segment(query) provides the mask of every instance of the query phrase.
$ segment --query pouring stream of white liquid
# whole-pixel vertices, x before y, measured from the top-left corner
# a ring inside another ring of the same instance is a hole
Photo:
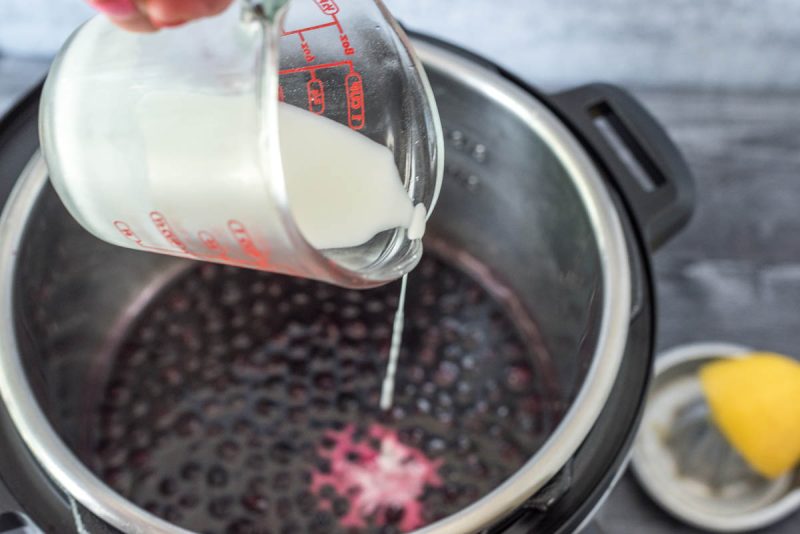
[[[401,345],[404,323],[404,309],[406,293],[408,275],[404,275],[402,279],[397,311],[394,318],[393,329],[388,363],[385,377],[382,386],[380,402],[380,408],[383,410],[389,410],[392,406],[393,402],[395,378]]]

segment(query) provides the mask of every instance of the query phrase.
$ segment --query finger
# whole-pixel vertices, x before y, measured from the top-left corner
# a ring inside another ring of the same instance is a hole
[[[158,30],[140,8],[135,0],[89,0],[89,3],[99,11],[107,15],[112,22],[125,29],[136,32],[150,32]]]
[[[231,4],[232,0],[144,0],[143,5],[145,11],[151,22],[157,27],[164,27],[175,26],[194,19],[215,15],[223,11]]]

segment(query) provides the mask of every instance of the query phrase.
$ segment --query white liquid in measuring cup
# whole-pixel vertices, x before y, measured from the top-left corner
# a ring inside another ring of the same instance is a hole
[[[380,232],[399,227],[408,228],[409,239],[420,239],[424,231],[426,213],[424,204],[414,206],[400,178],[390,149],[339,123],[284,103],[279,103],[279,133],[284,176],[291,212],[306,240],[317,249],[343,248],[362,244]],[[250,173],[257,177],[259,172],[255,161],[243,161],[241,150],[220,150],[221,143],[247,144],[258,138],[258,112],[252,97],[192,94],[184,92],[157,92],[142,99],[137,113],[147,148],[147,164],[150,175],[184,181],[179,187],[187,191],[202,191],[195,184],[219,179],[220,173]],[[214,208],[214,198],[193,198],[199,209]],[[181,139],[180,148],[185,154],[175,153],[175,139]],[[209,162],[202,154],[215,154],[214,162]],[[171,170],[173,166],[181,171],[179,175]],[[209,129],[207,124],[215,124],[215,128]]]
[[[419,227],[420,211],[424,232],[425,206],[414,207],[400,179],[393,155],[389,149],[338,123],[289,105],[281,104],[279,110],[281,150],[288,194],[292,213],[307,240],[318,249],[349,247],[363,243],[382,231],[398,227],[409,228],[409,238],[416,239],[423,237]]]

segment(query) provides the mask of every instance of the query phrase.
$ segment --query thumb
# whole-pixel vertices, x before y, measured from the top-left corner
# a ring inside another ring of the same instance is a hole
[[[156,31],[157,27],[151,22],[140,3],[134,0],[88,0],[88,3],[96,9],[108,16],[111,21],[124,29],[136,32],[149,32]]]

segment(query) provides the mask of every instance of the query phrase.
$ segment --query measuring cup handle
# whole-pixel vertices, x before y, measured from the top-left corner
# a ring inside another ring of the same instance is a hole
[[[547,97],[557,112],[577,136],[581,138],[605,170],[626,201],[634,217],[642,229],[644,239],[651,250],[657,249],[686,225],[693,211],[695,194],[694,180],[686,162],[673,142],[649,112],[632,95],[617,87],[606,84],[590,84]]]

